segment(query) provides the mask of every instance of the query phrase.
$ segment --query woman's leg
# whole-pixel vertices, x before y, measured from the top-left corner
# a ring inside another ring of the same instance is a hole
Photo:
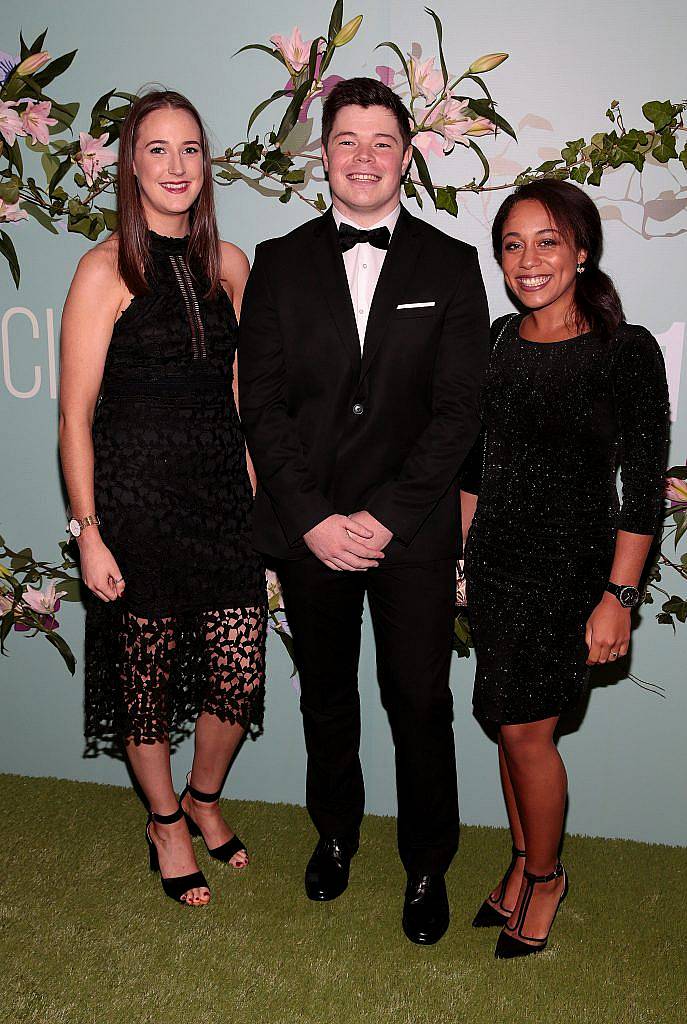
[[[526,853],[525,869],[538,876],[548,874],[556,868],[562,831],[567,789],[567,777],[564,765],[553,739],[558,717],[553,717],[539,721],[516,725],[502,725],[500,732],[503,753],[523,836]],[[522,930],[525,936],[540,938],[546,936],[555,913],[564,883],[563,877],[550,882],[536,885]],[[517,904],[508,924],[515,926],[519,906],[524,896],[527,883],[523,880]]]
[[[503,747],[502,737],[499,732],[498,741],[498,751],[499,769],[502,788],[511,834],[513,846],[519,850],[525,850],[525,841],[508,767]],[[520,891],[525,863],[525,857],[518,857],[509,876],[506,880],[505,891],[502,893],[502,881],[491,893],[489,899],[495,905],[499,904],[502,909],[512,909],[515,905]]]
[[[264,685],[264,652],[266,625],[264,608],[227,609],[207,614],[205,628],[208,657],[208,687],[203,709],[196,723],[194,757],[191,776],[192,787],[203,793],[214,793],[221,789],[230,763],[245,733],[245,723],[251,721]],[[194,800],[190,793],[183,798],[184,807],[201,829],[208,847],[213,850],[231,839],[234,834],[222,817],[218,802],[210,803]],[[245,867],[249,861],[245,850],[234,855],[230,862],[235,867]]]
[[[203,793],[213,793],[221,790],[231,760],[245,733],[245,728],[240,724],[223,721],[214,714],[203,712],[198,717],[195,730],[195,746],[191,777],[193,787]],[[183,807],[201,829],[205,841],[210,849],[216,849],[231,839],[234,834],[223,818],[218,802],[210,803],[195,800],[189,792],[183,799]],[[234,855],[228,863],[240,869],[248,864],[248,855],[244,849]]]
[[[126,753],[133,772],[147,799],[151,811],[164,815],[172,814],[179,807],[171,778],[169,745],[166,735],[166,688],[170,662],[175,650],[173,619],[148,620],[127,615],[124,637],[126,656],[126,674],[122,681],[127,720],[126,735]],[[162,877],[169,878],[190,874],[198,870],[187,826],[183,819],[167,826],[151,822],[150,835],[157,849]],[[204,904],[210,900],[210,891],[206,887],[190,889],[183,899],[190,904]]]

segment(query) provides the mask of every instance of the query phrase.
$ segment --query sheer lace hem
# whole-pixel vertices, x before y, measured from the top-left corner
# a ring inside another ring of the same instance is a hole
[[[145,619],[115,605],[99,604],[88,609],[86,624],[86,677],[85,728],[87,757],[106,752],[120,756],[124,743],[147,744],[168,740],[172,749],[192,733],[196,718],[203,712],[217,716],[221,721],[241,724],[253,739],[263,732],[265,660],[266,610],[264,606],[224,609]]]

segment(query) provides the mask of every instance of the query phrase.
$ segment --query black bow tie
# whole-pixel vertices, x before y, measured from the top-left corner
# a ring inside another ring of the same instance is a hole
[[[338,227],[339,240],[342,252],[346,252],[359,243],[368,243],[379,249],[388,249],[391,235],[389,229],[384,226],[370,230],[358,229],[348,223],[342,222]]]

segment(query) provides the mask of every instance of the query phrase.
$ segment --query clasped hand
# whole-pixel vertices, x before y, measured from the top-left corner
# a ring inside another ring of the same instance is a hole
[[[319,523],[304,535],[304,541],[313,554],[332,570],[339,571],[364,571],[372,567],[377,567],[384,556],[384,549],[394,535],[368,512],[362,511],[348,516],[335,514]]]
[[[585,640],[589,650],[587,665],[603,664],[624,656],[628,651],[630,636],[630,611],[622,607],[615,597],[606,593],[594,609],[588,620],[586,627]]]

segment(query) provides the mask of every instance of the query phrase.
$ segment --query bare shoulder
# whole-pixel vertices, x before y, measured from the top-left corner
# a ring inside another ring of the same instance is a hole
[[[120,293],[123,285],[118,272],[118,242],[116,236],[112,236],[86,252],[80,259],[75,276],[75,282],[82,284],[87,284],[100,290],[115,290]]]
[[[222,280],[231,285],[237,283],[243,283],[249,271],[250,267],[248,259],[246,255],[238,246],[233,243],[225,241],[220,241],[221,272]]]

